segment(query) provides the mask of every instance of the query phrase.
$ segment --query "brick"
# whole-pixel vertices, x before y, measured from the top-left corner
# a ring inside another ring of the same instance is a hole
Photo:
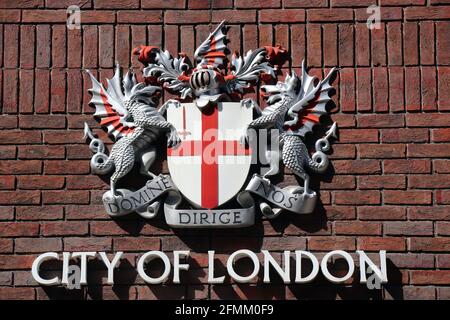
[[[106,189],[104,188],[109,186],[103,181],[102,180],[95,176],[87,176],[89,177],[81,176],[70,176],[68,177],[67,178],[67,189]]]
[[[387,42],[388,64],[391,65],[396,65],[398,66],[403,64],[402,53],[402,43],[401,22],[391,22],[387,24]]]
[[[33,176],[19,176],[17,179],[17,187],[21,189],[61,189],[64,185],[64,177],[54,176]]]
[[[158,2],[157,0],[156,2],[152,0],[141,0],[141,7],[147,9],[174,9],[176,8],[181,9],[185,8],[185,0],[169,0]]]
[[[322,62],[321,59],[322,53],[321,55],[322,50],[321,27],[317,24],[310,24],[306,26],[306,33],[307,33],[306,37],[308,40],[307,50],[308,64],[310,66],[321,66]]]
[[[433,223],[428,221],[416,222],[407,222],[403,221],[401,222],[385,222],[383,225],[383,231],[385,235],[401,235],[422,236],[429,236],[433,235]]]
[[[408,213],[408,215],[409,219],[414,220],[450,220],[450,213],[449,209],[450,207],[442,206],[435,206],[431,208],[421,207],[413,207],[409,208]]]
[[[417,284],[421,285],[425,284],[428,285],[432,284],[445,285],[450,282],[450,270],[412,270],[411,273],[411,284]]]
[[[15,188],[15,177],[13,176],[0,176],[0,189],[5,190],[9,189],[11,190]]]
[[[66,25],[52,25],[52,38],[51,42],[52,46],[52,63],[53,67],[60,68],[64,68],[66,65]]]
[[[17,128],[18,121],[17,120],[17,116],[4,115],[0,115],[0,129],[13,129]]]
[[[85,174],[89,173],[89,163],[86,163],[86,161],[65,161],[49,160],[44,162],[44,170],[45,174],[64,174],[62,175],[71,174]]]
[[[15,253],[39,253],[53,251],[62,251],[62,242],[60,238],[19,238],[15,240]]]
[[[18,83],[18,74],[17,70],[3,70],[3,92],[7,92],[11,94],[4,95],[3,99],[3,103],[2,110],[3,114],[11,113],[17,113],[18,99],[17,101]],[[5,62],[6,65],[6,58]],[[5,56],[6,57],[6,53]]]
[[[0,146],[0,159],[4,160],[5,159],[15,159],[16,157],[16,147],[14,146]]]
[[[62,219],[63,215],[63,208],[59,206],[42,206],[44,207],[36,206],[26,206],[22,207],[16,207],[16,216],[17,220],[53,220]]]
[[[445,127],[450,120],[450,114],[443,114],[431,113],[429,114],[424,113],[420,114],[406,114],[406,125],[409,127]]]
[[[43,128],[48,128],[52,129],[59,128],[64,128],[66,124],[66,118],[61,115],[20,115],[19,118],[19,124],[20,128],[28,129]]]
[[[428,20],[433,19],[431,20],[450,19],[450,8],[443,6],[434,6],[432,7],[411,7],[405,8],[405,19],[410,20]]]
[[[268,1],[262,0],[236,0],[235,5],[235,7],[240,9],[255,8],[259,9],[260,8],[280,8],[281,2],[281,0],[266,0]]]
[[[421,145],[412,144],[408,145],[408,157],[419,158],[423,157],[440,158],[445,158],[450,156],[450,151],[448,147],[446,145],[442,144],[425,144]]]
[[[85,204],[89,203],[89,191],[48,191],[43,191],[43,203],[46,204]]]
[[[406,191],[388,190],[384,190],[384,203],[387,204],[432,204],[432,196],[431,192],[427,191]]]
[[[28,69],[34,68],[35,64],[35,57],[34,53],[36,44],[35,43],[35,37],[36,27],[31,25],[22,25],[20,29],[21,29],[20,34],[20,67]]]
[[[419,52],[418,47],[419,49],[418,34],[418,24],[414,22],[405,22],[403,25],[403,45],[404,61],[405,65],[417,65],[419,61]]]
[[[0,10],[0,22],[5,23],[16,23],[20,22],[21,13],[20,10]]]
[[[201,10],[197,11],[178,11],[170,10],[165,13],[164,22],[168,24],[192,24],[205,23],[209,23],[209,12]]]
[[[357,87],[357,92],[356,90],[357,98],[357,106],[358,112],[369,112],[372,110],[371,101],[372,101],[371,96],[371,85],[372,81],[371,76],[371,70],[368,68],[358,68],[356,73]]]
[[[429,160],[421,160],[415,159],[417,160],[410,159],[406,160],[401,159],[383,160],[384,170],[384,174],[403,173],[431,173],[431,164]]]
[[[139,251],[160,250],[161,246],[160,243],[160,239],[156,237],[144,237],[140,236],[138,237],[126,237],[114,238],[113,242],[114,250],[117,251],[124,251],[128,252]]]
[[[381,130],[381,142],[383,143],[414,142],[428,142],[428,129],[422,129],[418,128],[412,129],[406,129],[400,128],[398,129],[385,129]]]
[[[438,67],[438,107],[440,111],[450,110],[450,93],[444,88],[448,88],[450,85],[450,67]]]
[[[437,52],[437,61],[438,65],[450,65],[450,55],[449,51],[450,47],[450,41],[447,36],[450,32],[450,22],[446,21],[444,22],[437,22],[436,24],[437,46],[436,44]],[[447,12],[449,7],[446,7]]]
[[[404,299],[409,300],[434,300],[436,296],[435,288],[431,287],[430,287],[407,286],[402,288],[403,292],[403,295]]]
[[[13,220],[14,216],[14,207],[12,206],[3,206],[1,207],[0,208],[0,220]]]
[[[322,251],[329,250],[355,250],[356,246],[355,245],[355,239],[352,237],[347,237],[339,236],[329,237],[315,236],[308,238],[308,250],[318,250]]]
[[[139,8],[139,0],[94,0],[94,8],[103,9],[135,9]]]
[[[335,203],[339,205],[343,204],[344,205],[352,205],[373,204],[380,204],[380,195],[379,191],[335,191],[334,194]]]
[[[65,23],[67,18],[66,10],[22,10],[22,22],[31,23]]]
[[[6,161],[0,161],[0,174],[26,174],[41,173],[41,161],[35,160],[10,160]]]
[[[0,287],[0,299],[5,300],[34,300],[35,296],[35,293],[34,288],[16,287]]]
[[[43,0],[18,0],[16,1],[6,1],[3,3],[1,5],[2,8],[33,8],[42,7],[44,2]]]
[[[359,153],[361,158],[378,158],[382,159],[389,158],[404,158],[406,154],[406,145],[400,144],[382,144],[378,145],[373,145],[375,146],[367,145],[358,145]]]
[[[373,89],[372,93],[373,97],[374,110],[377,112],[387,112],[389,108],[389,103],[388,99],[389,97],[388,76],[387,69],[383,67],[377,67],[373,69]]]
[[[154,11],[119,11],[117,14],[117,22],[120,23],[143,23],[147,24],[154,23],[161,23],[163,20],[163,15],[161,11],[156,10]]]
[[[424,21],[419,23],[420,35],[420,60],[421,64],[426,65],[430,65],[434,64],[435,60],[435,34],[434,23],[431,21]]]
[[[99,238],[93,237],[89,238],[81,237],[64,237],[64,250],[67,251],[112,251],[112,238]]]
[[[323,7],[327,7],[327,1],[325,0],[283,0],[283,4],[285,8],[304,8]]]
[[[450,204],[450,194],[449,190],[437,190],[436,193],[436,202],[439,204]]]
[[[60,146],[53,146],[35,145],[33,146],[19,146],[18,151],[18,158],[23,159],[60,159],[64,158],[65,152],[64,147]]]
[[[67,70],[67,109],[69,113],[80,113],[82,104],[82,78],[81,71],[77,70]],[[64,126],[65,128],[65,123]]]
[[[325,209],[327,213],[327,218],[330,220],[350,220],[355,219],[356,215],[356,210],[354,207],[350,206],[326,206]]]
[[[65,112],[66,100],[65,101],[66,93],[66,75],[65,71],[53,69],[50,75],[51,79],[50,98],[50,108],[53,113],[61,113]]]
[[[310,22],[322,22],[335,21],[339,22],[348,21],[353,21],[353,14],[351,10],[349,10],[338,8],[332,9],[309,9],[307,12],[307,20]]]
[[[420,175],[410,176],[408,179],[408,184],[409,188],[414,189],[433,189],[446,188],[450,188],[450,175],[432,175],[428,176]]]
[[[268,9],[264,9],[259,11],[259,21],[263,23],[296,23],[305,21],[305,10],[301,9],[288,9],[280,10]]]
[[[385,35],[385,24],[381,23],[379,30],[378,28],[371,30],[372,40],[371,44],[372,60],[372,64],[375,66],[385,66],[386,64],[386,48],[385,44],[386,40]]]
[[[450,254],[437,254],[435,255],[436,259],[436,267],[442,269],[446,269],[450,268]]]
[[[0,253],[12,253],[13,251],[13,239],[0,239]]]
[[[450,160],[433,160],[433,171],[437,173],[450,173]]]
[[[404,92],[404,72],[402,67],[392,67],[388,70],[389,80],[389,100],[390,110],[393,112],[401,112],[405,110],[404,99],[403,100]]]
[[[391,252],[400,252],[406,250],[406,244],[404,238],[394,237],[358,237],[358,250],[372,251],[387,250]]]
[[[437,235],[450,235],[450,222],[437,222],[436,227],[436,231]]]
[[[354,28],[352,24],[339,24],[338,32],[339,38],[338,42],[339,60],[339,66],[354,66],[354,54],[353,50],[354,44]],[[366,74],[370,74],[369,69],[364,69]],[[359,69],[357,69],[357,80],[358,78]],[[340,9],[335,9],[338,10]]]
[[[5,286],[7,286],[12,285],[13,280],[13,276],[12,272],[0,272],[0,285]]]
[[[355,96],[355,76],[354,69],[350,68],[344,68],[339,71],[340,82],[339,89],[340,105],[342,112],[350,112],[350,113],[354,112],[356,107],[355,102],[356,101]]]
[[[70,68],[80,68],[82,59],[82,35],[80,29],[75,29],[67,33],[67,66]],[[83,12],[82,24],[83,23],[86,13],[87,12]]]
[[[437,98],[437,94],[436,90],[437,86],[436,81],[436,71],[435,67],[427,67],[425,66],[421,68],[421,86],[422,106],[422,110],[427,111],[433,111],[438,109],[436,104]]]
[[[438,237],[440,238],[421,237],[423,238],[411,238],[410,241],[410,248],[408,248],[412,251],[425,252],[434,252],[432,251],[440,252],[447,251],[450,244],[450,238],[444,238]]]
[[[372,129],[344,129],[340,130],[340,142],[345,143],[363,143],[378,142],[378,130]]]
[[[83,10],[83,13],[81,17],[81,24],[88,23],[115,23],[116,21],[115,11],[102,10]]]
[[[31,269],[33,261],[37,258],[33,255],[0,255],[0,270],[17,269]]]
[[[401,175],[384,175],[382,176],[361,176],[357,177],[357,181],[359,189],[404,189],[406,186],[406,178]]]
[[[409,111],[419,111],[421,108],[421,97],[420,92],[421,94],[420,85],[420,71],[418,67],[410,67],[405,69],[405,97],[406,109]]]
[[[360,115],[357,117],[358,127],[367,128],[381,128],[400,127],[404,127],[404,115],[400,114],[372,114],[368,115]]]
[[[83,1],[85,0],[47,0],[46,3],[46,8],[61,8],[65,9],[71,5],[77,5],[81,8],[92,8],[92,5],[90,1],[88,2]]]
[[[346,221],[338,221],[334,223],[334,230],[336,235],[355,235],[359,234],[370,235],[381,235],[381,224],[377,222],[372,222],[350,221],[352,222]]]
[[[88,229],[88,222],[64,221],[56,221],[54,222],[45,222],[41,224],[41,234],[44,236],[75,236],[75,235],[79,236],[88,235],[89,230]]]
[[[29,222],[0,222],[0,237],[26,237],[37,236],[39,233],[39,223]]]
[[[387,256],[397,268],[412,268],[429,269],[435,267],[434,260],[434,254],[416,254],[410,252],[406,253],[388,253]]]
[[[379,161],[375,160],[350,160],[352,161],[344,160],[335,160],[333,163],[336,173],[341,174],[377,174],[381,173],[380,165]]]

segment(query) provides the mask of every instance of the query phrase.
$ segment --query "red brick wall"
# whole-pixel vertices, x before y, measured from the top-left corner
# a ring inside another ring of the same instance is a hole
[[[0,6],[0,86],[2,109],[0,123],[0,299],[109,298],[147,299],[152,298],[314,298],[337,299],[365,298],[410,299],[418,298],[450,299],[450,8],[448,0],[381,0],[377,1],[319,0],[208,0],[78,0],[2,0]],[[259,222],[253,228],[230,231],[172,231],[161,221],[145,221],[135,216],[114,221],[106,215],[101,204],[101,195],[108,186],[101,178],[90,174],[89,161],[91,154],[82,138],[84,120],[98,128],[92,119],[87,90],[90,84],[81,69],[88,68],[103,77],[110,76],[115,60],[123,67],[140,67],[135,58],[130,56],[131,49],[138,44],[151,44],[190,54],[216,23],[225,18],[230,25],[231,48],[246,51],[263,45],[280,44],[290,49],[293,59],[290,67],[298,68],[303,57],[318,75],[336,64],[341,68],[333,118],[340,125],[340,141],[334,145],[332,157],[333,172],[320,179],[315,188],[320,190],[321,203],[314,214],[307,216],[286,215],[276,220]],[[389,285],[379,291],[370,291],[355,278],[344,285],[335,285],[319,280],[309,285],[284,285],[278,280],[269,285],[230,285],[215,286],[206,284],[205,251],[212,248],[222,255],[243,247],[258,251],[262,248],[274,251],[302,249],[320,252],[334,249],[375,251],[386,249],[389,253]],[[67,291],[61,288],[41,288],[31,279],[30,264],[40,252],[65,250],[127,251],[126,259],[116,277],[116,287],[107,286],[103,268],[91,266],[90,286],[81,291]],[[183,248],[192,250],[191,270],[180,285],[146,286],[134,270],[136,257],[148,250],[174,250]],[[66,27],[66,7],[71,4],[82,5],[82,29],[69,31]],[[382,5],[381,29],[370,31],[366,26],[366,7],[376,2]]]

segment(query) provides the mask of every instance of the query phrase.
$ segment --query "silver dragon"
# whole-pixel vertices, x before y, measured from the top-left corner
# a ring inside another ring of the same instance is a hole
[[[115,169],[110,179],[111,196],[116,196],[116,185],[118,181],[132,170],[136,160],[140,160],[141,164],[140,172],[153,178],[156,176],[149,170],[156,157],[154,145],[162,132],[166,132],[168,139],[167,143],[169,147],[175,146],[181,141],[173,125],[166,121],[157,108],[161,87],[138,83],[134,74],[129,70],[123,80],[123,91],[121,83],[120,68],[116,66],[114,78],[107,80],[108,86],[106,90],[88,70],[93,86],[89,91],[92,95],[90,104],[96,108],[94,116],[98,119],[101,125],[107,128],[108,133],[116,140],[108,157],[105,153],[105,147],[103,142],[95,136],[85,122],[85,138],[91,138],[89,147],[95,154],[90,161],[91,168],[94,173],[105,175]]]
[[[337,126],[334,122],[324,137],[315,142],[315,152],[311,157],[304,142],[305,134],[312,131],[313,126],[319,122],[322,115],[327,114],[326,105],[331,100],[330,95],[331,86],[329,82],[338,69],[333,68],[324,79],[316,84],[317,78],[309,75],[303,60],[301,78],[294,73],[286,77],[285,82],[279,82],[275,85],[266,85],[261,88],[267,95],[268,106],[262,111],[260,116],[247,126],[251,129],[265,129],[274,128],[278,130],[281,153],[281,159],[285,166],[304,181],[303,192],[310,193],[309,188],[310,179],[306,169],[321,173],[327,169],[329,163],[328,156],[324,153],[330,149],[329,137],[337,138]],[[267,150],[267,157],[270,162],[270,169],[264,174],[264,178],[277,174],[279,169],[279,158],[280,150]],[[243,137],[243,143],[249,141],[246,133]]]

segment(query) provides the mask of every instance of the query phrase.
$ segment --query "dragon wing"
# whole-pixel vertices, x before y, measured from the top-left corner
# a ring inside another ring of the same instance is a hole
[[[302,73],[300,90],[298,90],[296,102],[292,105],[288,111],[288,115],[293,119],[285,122],[287,130],[304,137],[306,133],[311,132],[314,126],[320,122],[320,117],[325,114],[327,114],[326,105],[331,99],[330,92],[333,88],[330,83],[332,77],[338,69],[333,68],[322,81],[315,85],[315,81],[317,78],[308,74],[305,65],[304,60],[302,63]],[[297,77],[294,72],[293,77]]]
[[[92,82],[92,88],[88,90],[92,95],[92,97],[89,104],[95,108],[94,116],[101,126],[107,130],[108,134],[112,136],[116,141],[123,136],[131,134],[136,127],[126,120],[129,115],[124,103],[132,89],[136,87],[136,78],[128,73],[125,77],[124,84],[126,94],[123,93],[121,83],[120,70],[119,66],[116,66],[115,73],[112,79],[107,79],[107,89],[95,78],[89,70],[86,70],[90,77]],[[126,89],[130,87],[130,91]]]
[[[224,25],[225,21],[222,21],[217,27],[199,47],[195,51],[194,57],[197,62],[197,67],[209,65],[215,67],[215,68],[226,67],[227,63],[227,57],[226,57],[229,53],[227,46],[228,41],[226,35],[228,28]]]

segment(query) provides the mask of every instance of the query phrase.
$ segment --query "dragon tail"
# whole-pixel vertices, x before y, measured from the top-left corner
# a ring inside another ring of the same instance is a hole
[[[93,172],[97,174],[103,175],[109,173],[114,167],[114,162],[112,158],[105,153],[105,146],[102,140],[95,137],[95,136],[86,122],[84,128],[85,139],[89,138],[91,140],[89,146],[90,150],[95,154],[91,157],[90,166]]]

